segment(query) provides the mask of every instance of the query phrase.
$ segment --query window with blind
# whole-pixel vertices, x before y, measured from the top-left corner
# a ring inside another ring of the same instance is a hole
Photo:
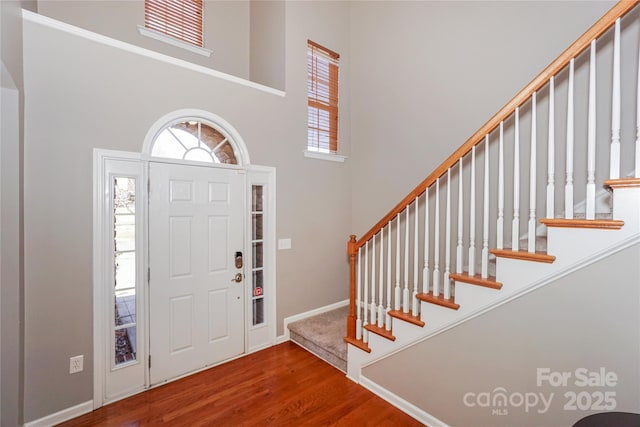
[[[202,0],[145,0],[145,28],[156,31],[179,40],[199,47],[203,47],[203,4]]]
[[[337,153],[338,149],[338,86],[339,54],[308,39],[307,49],[308,95],[308,137],[307,150],[323,153]]]

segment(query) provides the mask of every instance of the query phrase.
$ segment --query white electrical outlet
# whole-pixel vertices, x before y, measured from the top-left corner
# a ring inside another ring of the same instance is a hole
[[[83,355],[78,355],[80,356],[75,356],[70,358],[70,364],[69,373],[72,374],[77,373],[83,371]]]

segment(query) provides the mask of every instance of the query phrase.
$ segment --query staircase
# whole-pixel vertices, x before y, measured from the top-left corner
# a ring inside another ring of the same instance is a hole
[[[350,303],[345,340],[348,344],[347,376],[359,383],[362,367],[408,346],[431,337],[587,265],[620,248],[640,240],[640,49],[637,36],[624,37],[626,31],[638,31],[638,1],[621,1],[543,71],[362,237],[351,236],[347,247],[350,260]],[[606,66],[612,75],[595,75]],[[629,81],[630,70],[639,78]]]

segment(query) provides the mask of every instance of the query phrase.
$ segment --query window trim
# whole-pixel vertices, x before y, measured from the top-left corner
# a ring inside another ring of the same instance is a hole
[[[212,53],[212,50],[197,46],[183,41],[173,37],[165,34],[158,31],[147,28],[142,25],[138,25],[138,31],[141,35],[166,43],[189,51],[206,57],[210,57]]]
[[[329,154],[335,156],[339,151],[338,137],[339,129],[339,54],[309,39],[307,41],[307,149],[304,156],[318,158],[323,158],[326,156],[315,156],[311,154]],[[309,140],[309,126],[310,118],[309,107],[325,111],[329,114],[329,121],[328,128],[322,130],[318,129],[318,133],[323,132],[328,132],[329,136],[328,149],[321,148],[319,138],[315,141]],[[309,55],[311,55],[311,59],[321,59],[329,66],[328,71],[326,89],[326,96],[328,96],[328,103],[318,100],[317,91],[315,97],[310,89],[312,87],[318,88],[318,74],[312,71],[309,61]],[[335,88],[335,96],[331,93]],[[317,82],[313,86],[311,82]]]
[[[304,150],[303,155],[308,158],[309,158],[339,162],[343,162],[349,157],[335,153],[327,153],[309,150]]]
[[[206,57],[210,56],[212,51],[204,47],[205,38],[204,25],[204,0],[158,0],[144,0],[144,24],[137,27],[140,34]],[[172,29],[175,30],[172,35]]]

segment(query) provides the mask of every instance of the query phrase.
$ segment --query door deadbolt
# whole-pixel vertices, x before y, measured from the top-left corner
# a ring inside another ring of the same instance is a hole
[[[231,281],[234,282],[238,283],[242,282],[243,278],[243,277],[242,273],[237,273]]]
[[[243,266],[243,257],[242,252],[236,252],[235,255],[235,266],[237,269],[241,269]]]

